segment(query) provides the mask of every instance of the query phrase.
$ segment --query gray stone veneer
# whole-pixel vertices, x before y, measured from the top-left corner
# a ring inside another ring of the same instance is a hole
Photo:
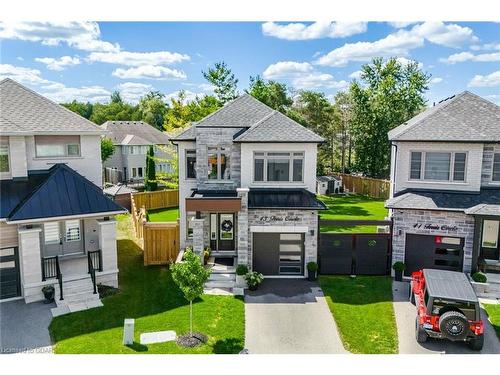
[[[393,210],[393,251],[392,262],[400,261],[404,262],[405,254],[405,246],[406,234],[418,234],[445,235],[459,237],[465,238],[464,249],[463,272],[471,272],[471,270],[474,230],[474,217],[459,212],[439,211],[409,210]],[[455,231],[423,229],[426,223],[432,224],[447,225],[452,227],[456,226],[459,230]],[[424,224],[420,230],[413,227],[416,223]]]

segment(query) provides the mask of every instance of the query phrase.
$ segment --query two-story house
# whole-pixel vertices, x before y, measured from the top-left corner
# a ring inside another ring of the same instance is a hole
[[[500,244],[500,107],[468,91],[449,98],[430,108],[389,132],[389,138],[392,143],[391,197],[385,204],[391,210],[393,221],[393,262],[401,261],[406,264],[405,275],[422,268],[435,268],[475,273],[479,264],[486,262],[486,272],[498,272],[500,268],[499,248]]]
[[[195,252],[200,253],[206,247],[210,247],[217,262],[234,271],[234,265],[245,264],[251,269],[272,277],[304,277],[307,273],[305,266],[308,262],[317,261],[318,211],[326,207],[315,198],[317,147],[322,138],[281,113],[272,109],[249,95],[244,94],[190,127],[172,140],[178,147],[180,204],[180,237],[181,247],[192,246]]]
[[[118,171],[116,181],[109,182],[143,182],[146,174],[146,156],[151,146],[154,146],[154,150],[156,161],[155,166],[157,172],[164,173],[172,173],[171,165],[166,161],[172,157],[165,151],[170,144],[169,139],[167,134],[142,121],[107,121],[101,126],[108,131],[107,136],[112,140],[115,148],[113,155],[103,163],[104,167]]]
[[[52,311],[56,315],[102,305],[95,289],[98,283],[117,287],[118,277],[115,214],[122,213],[124,209],[105,196],[101,189],[101,165],[100,140],[105,131],[89,121],[10,79],[0,81],[0,291],[0,299],[24,298],[27,303],[45,298],[41,289],[48,285],[54,285],[57,305]]]

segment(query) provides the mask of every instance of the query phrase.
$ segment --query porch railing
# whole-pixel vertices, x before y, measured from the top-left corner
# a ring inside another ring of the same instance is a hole
[[[60,300],[63,300],[63,285],[62,274],[60,270],[59,257],[57,256],[52,256],[50,257],[43,257],[41,262],[42,268],[42,281],[46,281],[48,279],[57,279],[58,281],[60,293]]]
[[[101,250],[98,250],[94,251],[90,251],[87,253],[88,257],[88,272],[90,275],[92,280],[93,286],[93,294],[97,294],[96,274],[94,273],[97,271],[102,272],[102,252]]]

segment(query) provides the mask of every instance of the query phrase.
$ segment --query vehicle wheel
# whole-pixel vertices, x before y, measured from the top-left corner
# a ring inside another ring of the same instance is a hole
[[[415,329],[416,341],[420,343],[426,342],[427,340],[428,336],[424,329],[419,323],[419,320],[417,315],[415,322]]]
[[[468,345],[471,350],[478,351],[482,350],[484,343],[484,335],[480,335],[475,338],[470,340],[468,343]]]
[[[467,336],[469,330],[469,326],[468,321],[464,314],[460,312],[456,311],[447,311],[440,316],[439,322],[439,326],[440,330],[444,337],[448,339],[453,341],[457,341],[464,340]]]

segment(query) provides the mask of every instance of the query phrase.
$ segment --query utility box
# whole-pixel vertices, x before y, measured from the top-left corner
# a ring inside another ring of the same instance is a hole
[[[123,344],[124,345],[132,345],[134,341],[134,332],[135,320],[133,319],[125,319],[124,322]]]

